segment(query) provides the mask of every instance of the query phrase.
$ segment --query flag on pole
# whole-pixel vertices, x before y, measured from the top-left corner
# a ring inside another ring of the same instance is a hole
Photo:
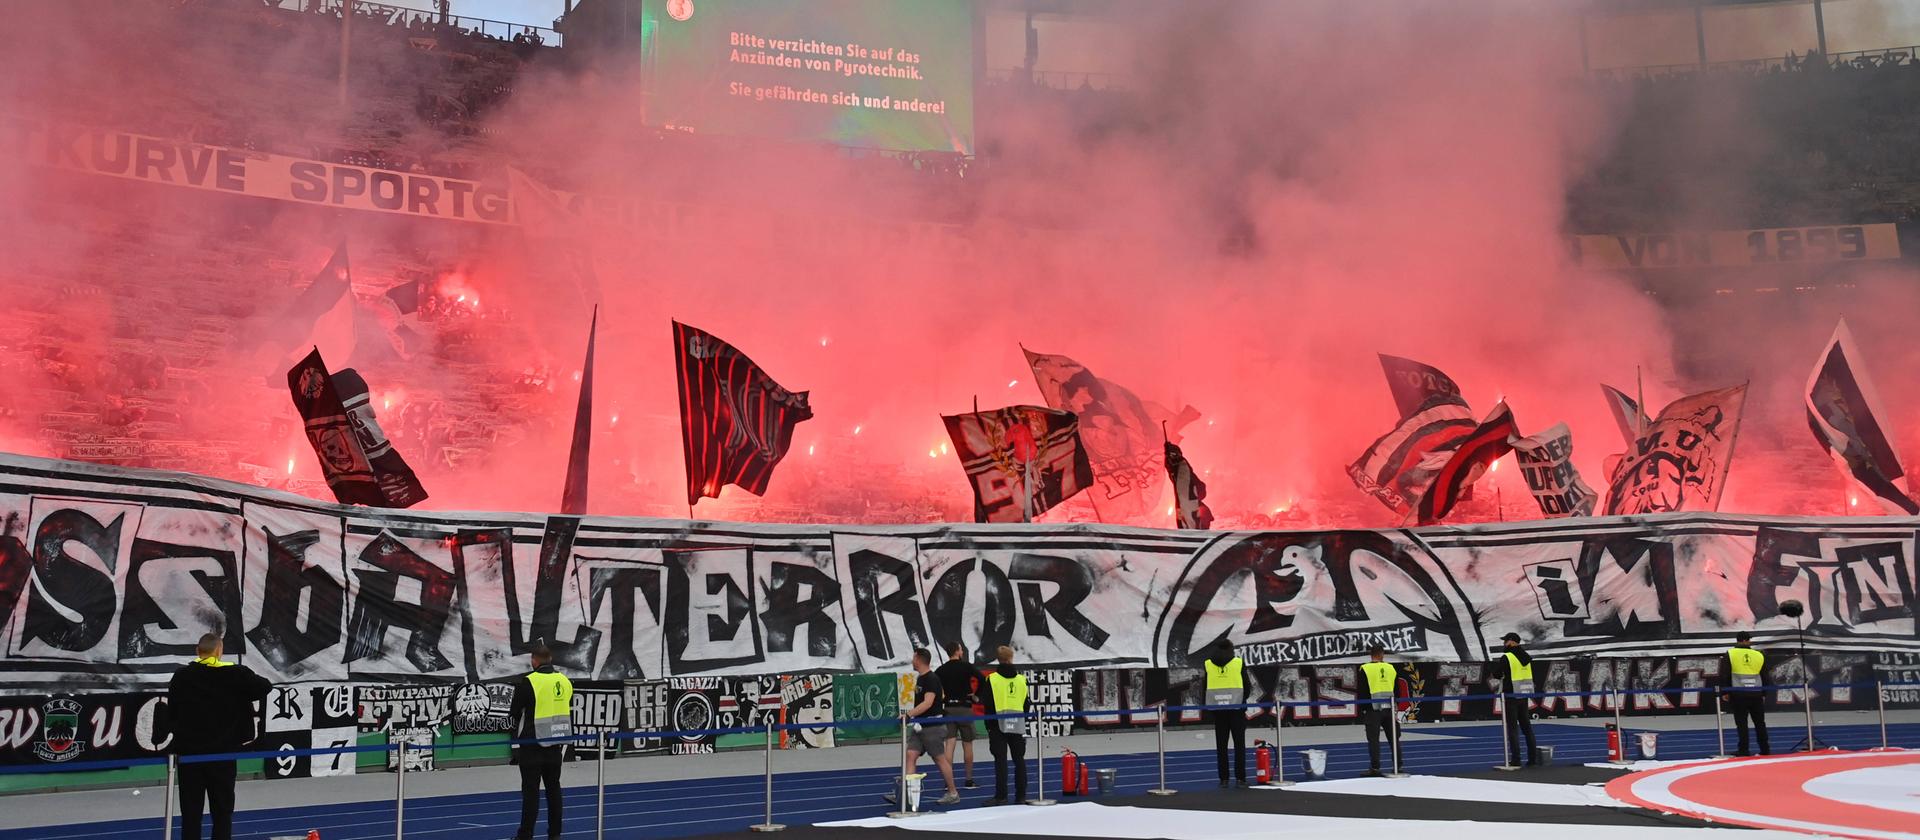
[[[1453,449],[1477,427],[1465,403],[1441,394],[1399,422],[1392,430],[1374,441],[1348,469],[1349,476],[1361,490],[1375,497],[1396,513],[1405,515],[1424,496],[1435,475],[1446,463]]]
[[[1434,367],[1411,359],[1383,354],[1378,355],[1401,419],[1406,418],[1420,411],[1435,399],[1465,407],[1468,403],[1461,397],[1459,386],[1448,375]]]
[[[1849,484],[1850,498],[1862,487],[1877,500],[1879,508],[1887,515],[1917,515],[1920,508],[1902,487],[1903,471],[1896,451],[1877,418],[1882,416],[1878,394],[1865,370],[1863,360],[1843,319],[1838,325],[1811,374],[1806,387],[1805,401],[1809,426]]]
[[[594,240],[585,237],[583,228],[589,220],[575,210],[576,204],[517,167],[509,166],[507,170],[513,215],[528,238],[549,243],[581,301],[597,303],[602,297],[596,269]]]
[[[1636,400],[1618,389],[1602,383],[1603,395],[1625,443],[1629,448],[1633,447],[1650,424],[1643,410]]]
[[[1451,455],[1434,477],[1418,506],[1417,517],[1419,525],[1438,524],[1465,495],[1466,490],[1495,462],[1512,449],[1511,439],[1518,436],[1516,424],[1509,406],[1502,399],[1487,417],[1453,448]]]
[[[1204,502],[1208,488],[1195,472],[1178,445],[1169,440],[1164,445],[1165,464],[1174,489],[1176,522],[1178,528],[1204,530],[1209,529],[1214,517],[1210,509]]]
[[[328,484],[340,503],[397,508],[409,507],[426,499],[427,493],[401,455],[395,451],[377,423],[372,407],[370,389],[362,377],[350,367],[330,375],[317,348],[286,373],[294,404],[303,418],[306,434],[317,456]]]
[[[1015,406],[942,418],[957,456],[974,490],[976,522],[1027,522],[1093,484],[1093,472],[1079,433],[1078,419],[1070,412],[1032,406]]]
[[[1563,422],[1537,434],[1512,441],[1516,460],[1530,491],[1546,518],[1592,515],[1598,494],[1583,481],[1571,459],[1571,435],[1569,427]]]
[[[581,515],[586,513],[589,481],[589,458],[593,409],[592,399],[595,337],[597,330],[597,305],[590,319],[589,337],[581,376],[580,387],[561,507],[561,514]]]
[[[1628,451],[1611,470],[1605,515],[1630,515],[1676,511],[1715,511],[1718,505],[1730,464],[1744,404],[1746,384],[1685,396],[1667,405],[1647,427],[1637,444]]]
[[[1165,408],[1143,401],[1127,388],[1097,376],[1077,361],[1061,355],[1037,353],[1023,349],[1045,403],[1052,409],[1070,411],[1078,417],[1080,432],[1097,483],[1091,490],[1091,501],[1100,522],[1146,524],[1156,519],[1165,451],[1154,440],[1162,437],[1162,422],[1169,423],[1165,438],[1179,443],[1181,428],[1200,415],[1190,407],[1170,416]]]
[[[796,424],[813,417],[806,392],[792,392],[782,387],[749,358],[725,342],[701,330],[675,321],[673,325],[689,506],[703,497],[718,497],[724,484],[733,484],[755,495],[764,494],[775,466],[788,451]]]

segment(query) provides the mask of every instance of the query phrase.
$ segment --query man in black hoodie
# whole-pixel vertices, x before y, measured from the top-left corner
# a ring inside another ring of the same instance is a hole
[[[172,752],[181,757],[239,752],[255,740],[255,703],[264,700],[271,688],[270,682],[246,667],[221,661],[223,639],[217,632],[201,636],[196,648],[196,659],[176,672],[169,682],[167,710]],[[177,774],[182,821],[181,840],[200,840],[203,803],[211,813],[213,840],[230,840],[235,805],[236,761],[181,762]]]
[[[989,805],[1005,804],[1007,800],[1007,768],[1010,760],[1014,770],[1016,795],[1013,801],[1019,803],[1027,801],[1028,783],[1026,757],[1025,719],[987,720],[989,746],[994,762],[996,792]],[[1002,645],[996,650],[997,666],[987,677],[987,686],[981,697],[987,715],[1026,712],[1029,691],[1026,678],[1012,664],[1014,652],[1011,647]]]
[[[1523,757],[1527,766],[1540,766],[1530,714],[1531,698],[1517,695],[1529,695],[1535,692],[1530,654],[1521,646],[1521,638],[1515,633],[1509,632],[1503,636],[1504,652],[1490,663],[1490,679],[1501,681],[1506,720],[1506,735],[1509,761],[1517,765]],[[1524,735],[1526,753],[1520,753],[1518,735]]]
[[[1205,681],[1204,703],[1210,706],[1245,704],[1250,690],[1242,660],[1235,655],[1230,642],[1223,640],[1214,646],[1208,658],[1202,662]],[[1228,772],[1228,742],[1232,741],[1235,778],[1240,787],[1247,787],[1245,741],[1247,722],[1245,710],[1241,708],[1217,708],[1210,711],[1215,726],[1217,768],[1221,788],[1229,787]]]

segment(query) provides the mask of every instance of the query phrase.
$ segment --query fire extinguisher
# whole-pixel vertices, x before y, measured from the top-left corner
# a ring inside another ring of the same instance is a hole
[[[1063,795],[1068,796],[1075,795],[1079,782],[1080,769],[1077,755],[1071,749],[1067,749],[1062,752],[1061,766],[1062,790]]]
[[[1254,746],[1256,758],[1256,775],[1257,783],[1261,785],[1270,784],[1273,762],[1270,756],[1269,745],[1263,740],[1256,740]]]
[[[1089,765],[1082,763],[1079,766],[1078,794],[1082,796],[1088,796],[1090,791],[1090,785],[1091,769]]]
[[[1621,734],[1614,724],[1606,723],[1607,737],[1607,748],[1610,760],[1619,761],[1624,760],[1623,746]]]

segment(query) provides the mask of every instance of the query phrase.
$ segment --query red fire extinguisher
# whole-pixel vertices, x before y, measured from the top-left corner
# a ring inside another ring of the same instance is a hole
[[[1611,723],[1606,723],[1607,737],[1607,747],[1610,760],[1619,761],[1624,760],[1623,746],[1621,734],[1617,728]]]
[[[1064,796],[1073,796],[1081,785],[1080,777],[1081,773],[1077,755],[1071,749],[1065,749],[1062,754],[1061,766],[1062,792]]]
[[[1258,785],[1270,784],[1273,764],[1270,754],[1269,745],[1263,740],[1256,740],[1254,746],[1256,758],[1256,777]]]

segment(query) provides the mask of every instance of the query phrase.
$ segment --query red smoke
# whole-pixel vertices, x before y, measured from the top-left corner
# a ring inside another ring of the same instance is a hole
[[[1815,513],[1838,486],[1797,419],[1798,387],[1839,306],[1803,311],[1800,296],[1665,309],[1627,279],[1563,265],[1566,193],[1612,145],[1628,93],[1596,90],[1568,72],[1573,21],[1552,4],[1200,4],[1145,6],[1131,25],[1135,83],[1127,93],[980,90],[981,159],[961,177],[816,147],[663,135],[640,124],[638,85],[537,60],[475,135],[452,138],[411,113],[410,56],[369,38],[351,115],[331,101],[336,42],[310,33],[242,43],[147,5],[47,4],[30,15],[51,36],[14,43],[0,70],[0,113],[217,142],[256,134],[263,149],[297,155],[356,140],[504,181],[499,161],[516,161],[549,185],[669,207],[640,224],[596,225],[560,239],[497,226],[351,215],[0,164],[0,292],[28,308],[2,315],[0,448],[57,456],[75,442],[44,435],[42,415],[77,409],[179,413],[154,435],[238,442],[229,460],[190,451],[164,465],[249,480],[295,461],[296,489],[325,497],[271,355],[248,350],[345,232],[362,301],[423,275],[435,300],[427,344],[407,359],[363,366],[387,424],[441,508],[556,509],[590,304],[574,265],[590,262],[601,302],[592,513],[682,515],[669,318],[729,340],[788,388],[811,391],[814,410],[763,502],[733,491],[699,509],[707,517],[897,521],[967,517],[967,490],[938,415],[1041,400],[1018,344],[1066,354],[1151,401],[1201,409],[1182,446],[1205,478],[1220,524],[1393,525],[1397,518],[1350,487],[1343,468],[1395,420],[1375,352],[1409,356],[1450,372],[1480,414],[1505,397],[1526,433],[1567,420],[1587,483],[1604,489],[1601,459],[1620,448],[1596,384],[1632,388],[1639,369],[1652,410],[1684,391],[1756,380],[1724,510]],[[1902,303],[1847,310],[1869,353],[1903,334],[1895,313],[1914,311],[1901,274],[1848,297]],[[1505,469],[1456,518],[1537,516],[1518,471]],[[143,355],[156,356],[170,406],[124,405]],[[1917,360],[1905,348],[1877,368],[1884,388]],[[1889,388],[1890,411],[1917,406]],[[1669,333],[1685,332],[1679,364]]]

